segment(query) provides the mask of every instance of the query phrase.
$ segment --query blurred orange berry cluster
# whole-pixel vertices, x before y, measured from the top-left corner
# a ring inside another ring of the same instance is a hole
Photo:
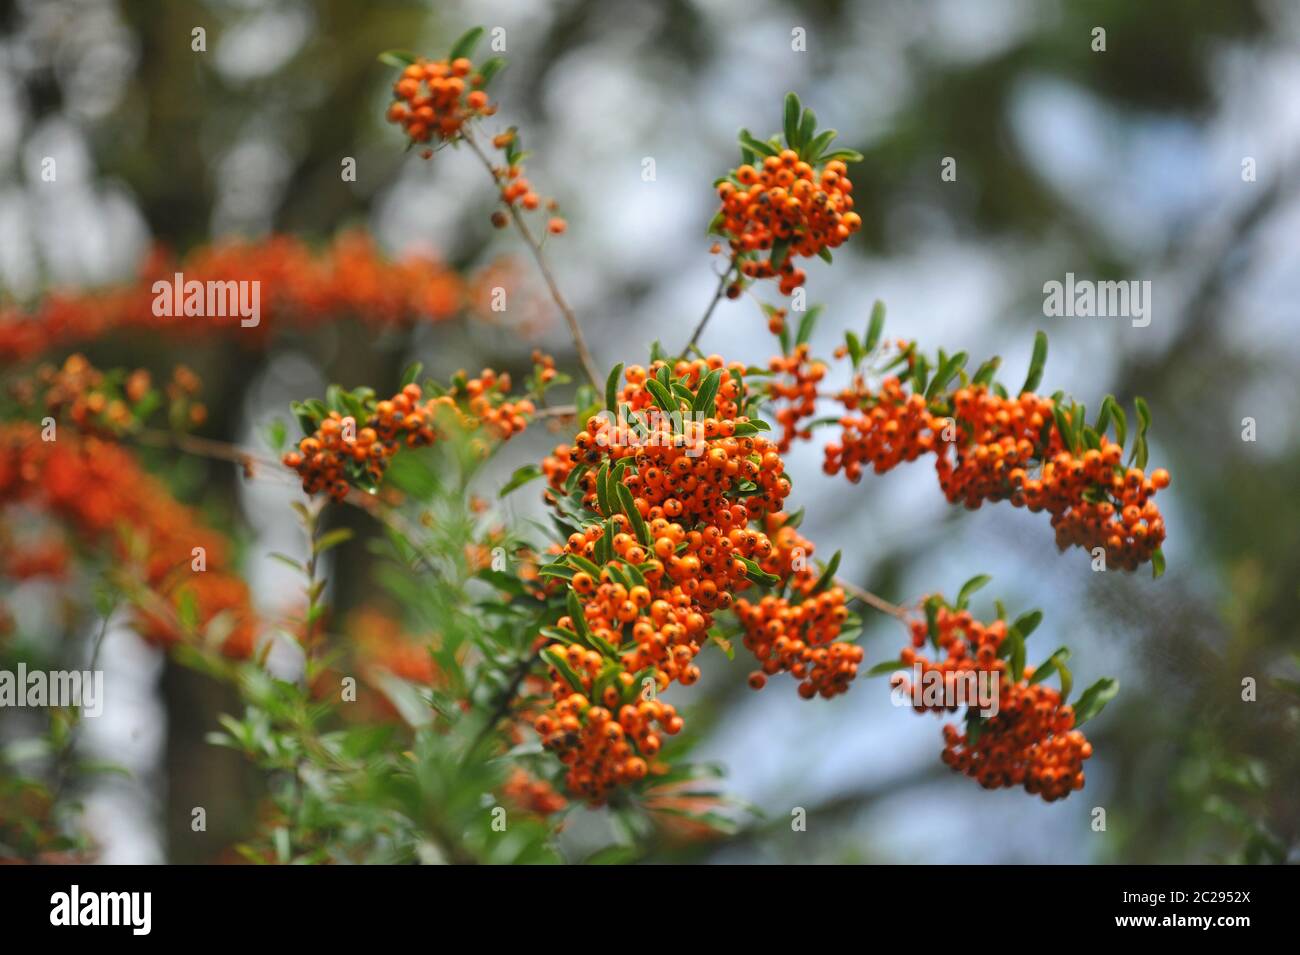
[[[547,782],[534,777],[521,767],[514,767],[502,788],[503,799],[525,813],[541,816],[551,815],[567,808],[569,802]]]
[[[62,365],[42,364],[32,374],[11,382],[10,391],[23,410],[37,410],[56,419],[70,423],[78,432],[116,438],[144,422],[160,400],[153,387],[151,374],[146,369],[101,371],[79,353],[67,357]],[[202,387],[198,377],[185,365],[177,365],[164,391],[170,403],[173,424],[180,427],[201,425],[206,419],[206,407],[195,399]]]
[[[480,299],[475,288],[449,267],[428,256],[409,256],[399,261],[381,255],[373,240],[362,232],[341,233],[325,250],[317,251],[301,239],[285,234],[258,241],[231,239],[200,247],[178,261],[159,248],[142,264],[135,282],[88,292],[51,292],[31,311],[15,303],[0,304],[0,364],[19,362],[53,349],[99,339],[111,333],[127,331],[198,336],[235,330],[237,339],[254,346],[264,343],[273,331],[294,327],[304,330],[350,318],[378,327],[408,327],[422,321],[442,321],[455,317]],[[154,315],[154,284],[160,280],[170,283],[176,273],[201,283],[239,281],[260,282],[260,323],[255,327],[241,328],[239,316],[170,317]],[[503,275],[493,274],[492,282],[500,286]]]
[[[139,467],[134,457],[119,445],[96,438],[65,434],[56,441],[43,441],[36,425],[20,423],[0,426],[0,505],[36,508],[64,521],[90,546],[106,546],[122,566],[131,568],[138,559],[141,582],[162,601],[157,605],[137,607],[136,625],[144,639],[167,647],[182,639],[184,629],[176,609],[181,601],[191,602],[197,627],[204,627],[225,612],[229,627],[222,640],[222,652],[234,657],[248,657],[254,649],[257,625],[250,603],[247,584],[231,569],[227,538],[206,526],[191,509],[175,500],[165,486]],[[195,570],[196,548],[202,548],[203,570]],[[133,549],[132,537],[141,545]]]

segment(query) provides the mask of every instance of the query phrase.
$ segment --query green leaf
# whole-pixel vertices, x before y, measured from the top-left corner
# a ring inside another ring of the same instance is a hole
[[[891,673],[909,668],[902,661],[897,659],[880,662],[869,669],[866,675],[872,677]]]
[[[1164,574],[1166,567],[1166,560],[1161,549],[1159,547],[1151,554],[1152,572],[1153,579],[1157,579]]]
[[[398,68],[404,68],[416,62],[417,58],[413,53],[403,50],[388,50],[379,54],[378,59],[382,64]]]
[[[995,356],[980,365],[972,379],[972,384],[977,385],[987,385],[992,382],[996,373],[1000,366],[1001,360],[1000,356]]]
[[[737,558],[743,562],[747,569],[746,576],[753,582],[765,586],[774,586],[780,582],[780,578],[764,571],[756,562],[751,559],[743,557]]]
[[[609,516],[612,512],[611,503],[609,497],[609,462],[605,461],[597,473],[596,484],[597,503],[602,516]]]
[[[467,31],[455,42],[449,54],[449,61],[462,57],[470,57],[485,31],[483,26],[476,26]]]
[[[817,320],[822,310],[822,306],[816,305],[806,311],[801,318],[795,341],[796,346],[806,344],[811,338]]]
[[[313,550],[316,555],[320,555],[337,546],[353,538],[353,531],[348,528],[338,528],[321,536],[314,542]]]
[[[750,133],[748,129],[742,128],[738,134],[738,139],[742,146],[757,154],[765,156],[774,156],[778,155],[779,151],[767,143],[757,139]]]
[[[812,593],[819,593],[830,586],[834,579],[841,562],[841,552],[837,550],[831,559],[826,565],[822,573],[813,588]]]
[[[636,506],[632,491],[628,486],[620,482],[616,486],[622,508],[628,518],[638,540],[644,547],[649,548],[654,545],[643,517]]]
[[[1043,613],[1039,610],[1034,610],[1026,613],[1017,618],[1012,625],[1012,629],[1017,631],[1023,638],[1028,638],[1039,625],[1043,618]]]
[[[925,396],[927,401],[933,400],[943,391],[951,380],[964,365],[967,359],[967,352],[959,352],[942,363],[926,391]]]
[[[301,574],[305,574],[305,569],[302,563],[295,559],[282,553],[277,552],[273,552],[268,555],[274,559],[290,567]]]
[[[786,95],[784,106],[784,117],[783,128],[786,141],[791,148],[795,148],[798,140],[801,104],[798,96],[791,92]]]
[[[1076,728],[1081,726],[1101,712],[1105,705],[1117,695],[1119,687],[1118,681],[1113,678],[1102,678],[1085,690],[1074,707]]]
[[[593,562],[584,556],[570,553],[566,555],[569,562],[579,570],[585,572],[595,580],[599,580],[601,571],[599,567]]]
[[[865,352],[871,353],[879,343],[883,330],[885,318],[885,306],[882,301],[876,300],[873,305],[865,341],[863,347]]]
[[[772,269],[779,271],[783,266],[787,260],[791,244],[790,239],[779,239],[773,242],[769,258]]]
[[[815,135],[817,122],[815,114],[811,108],[805,107],[802,112],[798,133],[798,145],[795,149],[802,154],[803,147],[811,141]]]
[[[722,374],[721,370],[714,369],[702,380],[692,403],[692,412],[700,414],[707,418],[714,416],[716,396],[720,388]]]
[[[408,365],[402,373],[399,387],[403,388],[407,385],[416,382],[423,369],[423,363],[416,361]]]
[[[806,144],[803,157],[805,161],[811,164],[816,163],[831,141],[838,135],[835,129],[826,129]]]
[[[535,465],[529,464],[518,468],[499,492],[499,497],[504,497],[520,487],[542,476],[540,468]]]
[[[1068,648],[1063,646],[1054,651],[1034,672],[1028,683],[1032,685],[1043,681],[1055,672],[1060,665],[1066,662],[1070,658],[1071,652]]]
[[[567,610],[569,615],[572,620],[574,629],[579,638],[590,645],[592,638],[592,633],[589,623],[586,618],[580,601],[576,593],[571,589],[566,592]]]
[[[498,56],[494,56],[485,61],[478,70],[479,75],[483,78],[479,88],[486,89],[497,74],[507,65],[507,61],[502,57]]]
[[[570,566],[558,564],[547,564],[538,569],[539,576],[555,577],[570,580],[576,575],[576,571]]]
[[[1013,681],[1017,682],[1023,678],[1026,656],[1026,649],[1024,635],[1014,628],[1009,633],[1013,635],[1011,652],[1009,664]]]
[[[605,388],[605,399],[606,409],[612,413],[617,414],[618,410],[618,403],[617,398],[619,390],[619,384],[625,365],[621,361],[611,371],[606,381]]]
[[[1135,439],[1133,451],[1131,455],[1131,460],[1135,463],[1137,467],[1143,469],[1147,466],[1148,458],[1148,447],[1146,437],[1140,433]]]
[[[854,163],[861,162],[864,158],[863,154],[855,150],[849,149],[839,149],[821,156],[821,162],[829,162],[835,160],[839,160],[848,163]]]
[[[858,366],[864,356],[864,350],[857,336],[851,331],[846,330],[845,335],[845,339],[850,359],[854,368]]]
[[[1033,392],[1038,386],[1041,381],[1048,351],[1048,341],[1045,332],[1041,331],[1036,332],[1031,360],[1026,380],[1019,393]]]
[[[967,608],[971,596],[990,582],[991,576],[982,574],[971,578],[961,587],[956,603],[956,609],[963,610]]]
[[[1145,435],[1150,427],[1151,421],[1151,416],[1149,408],[1144,398],[1137,396],[1134,401],[1139,420],[1138,435]]]
[[[670,390],[665,384],[654,378],[648,378],[645,383],[656,403],[662,410],[671,413],[680,409]]]
[[[1097,435],[1104,435],[1109,425],[1111,414],[1110,407],[1113,400],[1108,394],[1103,400],[1094,425],[1094,430]]]
[[[1064,446],[1071,450],[1075,449],[1073,438],[1074,431],[1073,426],[1068,415],[1059,402],[1058,402],[1053,405],[1053,415],[1056,427]]]
[[[553,667],[558,671],[561,676],[577,693],[585,693],[584,685],[581,680],[561,654],[548,646],[540,651],[540,655]]]

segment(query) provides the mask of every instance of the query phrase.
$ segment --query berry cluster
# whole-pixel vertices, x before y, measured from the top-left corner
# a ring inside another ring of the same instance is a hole
[[[72,354],[59,366],[45,364],[37,368],[32,376],[18,379],[9,388],[19,405],[69,423],[79,432],[105,438],[119,437],[141,425],[158,404],[159,396],[152,386],[151,374],[145,369],[101,371],[80,354]],[[200,425],[206,420],[206,407],[195,399],[201,387],[198,377],[184,365],[178,365],[165,391],[170,407],[171,425],[177,430]]]
[[[758,660],[762,668],[750,675],[749,684],[755,690],[765,687],[768,676],[787,671],[800,681],[798,691],[802,699],[829,698],[845,692],[856,676],[864,655],[861,648],[839,640],[849,615],[843,590],[838,586],[823,587],[810,562],[814,545],[800,535],[784,513],[766,515],[764,529],[774,545],[768,557],[759,563],[762,570],[780,579],[790,596],[767,594],[756,603],[740,597],[735,604],[736,617],[744,628],[744,645]]]
[[[81,293],[51,293],[30,311],[16,304],[0,304],[0,365],[25,360],[56,348],[71,346],[120,331],[192,336],[233,331],[243,343],[261,346],[275,329],[316,327],[345,319],[356,319],[376,328],[409,327],[417,323],[449,320],[473,305],[488,317],[486,290],[513,282],[513,271],[499,266],[490,277],[468,281],[430,255],[410,255],[397,262],[382,256],[372,239],[360,233],[343,233],[321,252],[296,237],[280,235],[257,241],[231,239],[198,248],[179,261],[157,249],[142,265],[134,282]],[[245,280],[261,287],[260,322],[256,327],[241,327],[239,315],[175,317],[155,315],[155,284],[161,277],[170,282],[175,272],[203,285]]]
[[[503,441],[523,431],[536,406],[528,399],[513,401],[503,400],[510,387],[510,377],[487,369],[477,378],[466,380],[461,373],[451,391],[425,400],[421,386],[411,382],[390,399],[367,403],[369,414],[361,428],[355,416],[329,409],[314,431],[299,442],[298,448],[283,455],[283,465],[298,472],[306,494],[326,492],[336,501],[343,500],[354,486],[370,489],[380,482],[393,456],[403,447],[413,448],[431,445],[439,435],[435,426],[453,423],[466,431],[482,426]]]
[[[594,804],[603,802],[612,789],[644,779],[649,771],[648,759],[653,759],[663,745],[660,731],[671,736],[681,730],[682,722],[671,706],[651,700],[621,705],[616,713],[603,706],[592,705],[585,694],[565,690],[557,679],[557,701],[548,711],[537,717],[534,726],[546,748],[556,753],[561,762],[568,766],[565,782],[570,791]]]
[[[485,78],[467,57],[457,57],[450,60],[418,60],[405,67],[393,87],[395,101],[389,106],[386,116],[389,121],[401,125],[412,143],[418,144],[450,142],[460,135],[465,124],[476,117],[493,115],[496,109],[483,89]]]
[[[521,210],[530,212],[542,207],[552,214],[548,221],[547,230],[552,235],[562,235],[567,229],[567,222],[556,214],[559,204],[552,198],[543,198],[534,190],[530,182],[523,174],[524,170],[522,162],[524,154],[517,131],[512,128],[492,138],[492,145],[503,152],[504,163],[499,166],[492,166],[491,171],[499,187],[501,201],[509,209],[495,211],[490,219],[496,228],[504,228],[509,224],[511,216]]]
[[[136,422],[130,406],[141,402],[150,391],[150,378],[148,372],[141,369],[130,374],[122,388],[80,354],[72,354],[59,366],[46,364],[38,367],[32,377],[18,380],[11,385],[11,392],[20,404],[31,407],[38,405],[44,413],[71,423],[78,431],[107,437],[120,434]]]
[[[926,396],[911,390],[896,376],[889,376],[874,390],[859,380],[839,396],[848,413],[840,418],[841,439],[826,446],[824,470],[830,475],[843,471],[851,481],[858,481],[867,465],[880,474],[926,453],[934,453],[940,484],[948,500],[975,509],[987,500],[1050,513],[1058,547],[1103,548],[1108,564],[1131,570],[1152,559],[1165,539],[1165,524],[1152,497],[1169,484],[1169,472],[1158,468],[1148,477],[1140,467],[1122,467],[1122,445],[1094,432],[1086,449],[1073,434],[1062,434],[1062,424],[1073,429],[1072,414],[1060,401],[1026,391],[1013,399],[984,384],[965,384],[949,394]]]
[[[955,770],[975,779],[986,789],[1019,786],[1049,802],[1063,798],[1086,785],[1082,762],[1092,756],[1092,747],[1081,731],[1074,729],[1074,715],[1070,706],[1062,705],[1059,691],[1041,684],[1022,683],[1004,685],[999,712],[987,720],[978,735],[963,733],[952,723],[944,727],[943,762]]]
[[[231,570],[226,537],[204,525],[191,509],[176,501],[165,486],[142,470],[126,449],[98,438],[63,435],[55,442],[41,441],[37,426],[19,423],[0,428],[0,504],[20,502],[40,508],[67,522],[86,542],[108,543],[114,556],[124,567],[137,565],[141,581],[163,602],[139,606],[135,626],[145,639],[167,647],[182,639],[182,624],[172,606],[187,593],[198,626],[203,627],[225,611],[231,625],[222,642],[222,651],[231,657],[246,658],[253,652],[257,629],[247,584]],[[202,548],[206,569],[196,573],[192,563],[196,547]],[[143,551],[132,544],[144,543]]]
[[[792,672],[804,697],[843,693],[863,656],[858,648],[835,642],[848,615],[842,590],[822,583],[806,562],[813,546],[799,536],[781,508],[791,489],[777,445],[763,435],[766,425],[751,419],[746,410],[759,396],[748,393],[743,366],[710,358],[630,367],[607,387],[609,406],[622,409],[622,417],[591,416],[572,444],[562,445],[542,465],[549,482],[548,501],[578,523],[551,569],[569,578],[568,611],[547,634],[564,637],[541,651],[551,665],[553,706],[536,725],[547,745],[570,764],[570,789],[593,802],[603,801],[613,786],[665,771],[656,759],[661,740],[651,721],[671,736],[682,723],[673,709],[635,695],[698,682],[700,671],[694,660],[713,633],[715,613],[734,607],[746,633],[745,645],[758,656],[766,674]],[[758,582],[783,591],[752,604],[739,596]],[[603,726],[615,712],[623,733],[590,730],[592,710]]]
[[[914,693],[910,678],[896,674],[893,684],[911,697],[912,707],[919,712],[952,713],[960,707],[957,680],[983,673],[996,682],[997,712],[976,718],[974,705],[969,699],[965,733],[954,724],[944,725],[943,763],[974,779],[987,789],[1020,786],[1050,802],[1084,786],[1081,762],[1091,756],[1091,746],[1075,726],[1074,710],[1064,703],[1062,692],[1034,680],[1035,669],[1016,662],[1016,643],[1027,636],[1001,619],[986,624],[977,620],[967,609],[950,607],[940,596],[927,599],[928,617],[910,620],[911,644],[900,653],[899,665],[919,672],[923,680],[936,679],[944,692],[929,696]],[[918,651],[929,641],[944,657],[934,660]]]
[[[502,795],[503,799],[525,813],[541,816],[551,815],[564,810],[569,802],[547,782],[532,776],[522,767],[515,767],[502,787]]]
[[[815,415],[820,381],[824,379],[827,369],[824,363],[810,357],[808,344],[798,344],[788,355],[772,357],[768,366],[776,376],[767,384],[767,397],[778,404],[775,417],[783,432],[778,448],[783,453],[787,452],[796,438],[807,440],[811,438],[811,430],[807,427],[800,428],[801,422]]]
[[[721,205],[719,230],[728,237],[733,254],[739,260],[741,273],[751,279],[780,277],[779,288],[787,296],[806,281],[806,273],[792,262],[795,256],[813,257],[840,245],[861,227],[861,217],[853,211],[852,186],[844,163],[835,159],[819,169],[800,159],[793,149],[783,149],[778,155],[765,157],[758,168],[747,163],[738,167],[717,186]],[[783,245],[785,255],[762,258],[752,253],[771,250]]]

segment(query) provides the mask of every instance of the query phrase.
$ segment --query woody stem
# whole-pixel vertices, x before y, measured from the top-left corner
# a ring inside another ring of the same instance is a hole
[[[594,387],[601,388],[601,382],[593,359],[575,314],[564,297],[545,258],[541,247],[514,203],[507,203],[506,207],[517,229],[525,241],[548,287],[552,298],[566,321],[580,362],[587,377]],[[491,176],[495,184],[498,180],[498,175],[490,159],[474,139],[467,132],[462,134],[462,139],[478,157]]]

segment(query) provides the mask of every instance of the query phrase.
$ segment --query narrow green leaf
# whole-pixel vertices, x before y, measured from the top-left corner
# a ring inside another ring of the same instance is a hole
[[[470,29],[459,38],[453,46],[449,54],[449,59],[452,60],[463,57],[471,57],[475,47],[485,31],[484,27],[477,26]]]
[[[540,468],[535,465],[529,464],[518,468],[499,492],[499,497],[504,497],[520,487],[542,476]]]
[[[423,363],[416,361],[408,365],[403,371],[400,379],[400,383],[399,387],[403,388],[407,385],[416,382],[423,369]]]
[[[721,370],[714,369],[702,380],[692,403],[692,411],[707,417],[713,416],[715,408],[715,400],[720,387],[722,374]]]
[[[841,562],[841,552],[837,550],[829,562],[828,562],[813,588],[813,593],[819,593],[829,587],[834,580],[836,573]]]
[[[801,155],[806,144],[810,143],[815,134],[817,122],[815,114],[811,108],[805,107],[802,112],[798,133],[798,145],[796,149]]]
[[[1019,393],[1033,392],[1038,386],[1041,381],[1048,351],[1048,340],[1045,332],[1041,331],[1036,332],[1031,360],[1026,380]]]
[[[404,50],[389,50],[383,52],[378,55],[379,62],[392,67],[403,68],[416,62],[417,58],[415,54]]]
[[[869,354],[875,349],[879,342],[883,331],[886,310],[883,301],[876,300],[873,305],[865,341],[863,345],[864,351]]]
[[[624,370],[624,363],[620,362],[610,372],[605,385],[605,400],[606,408],[612,413],[618,414],[618,401],[619,383]]]
[[[783,128],[786,141],[791,148],[795,148],[798,140],[801,105],[799,98],[795,93],[791,92],[786,95],[784,106],[784,117]]]
[[[991,576],[984,574],[971,577],[961,588],[955,605],[958,610],[963,610],[968,607],[971,596],[990,582]]]
[[[800,321],[795,342],[796,346],[806,344],[810,339],[819,316],[822,310],[822,306],[816,305],[806,311]]]
[[[1119,687],[1118,681],[1112,678],[1102,678],[1085,690],[1074,707],[1075,717],[1075,726],[1079,727],[1100,713],[1104,706],[1117,695]]]
[[[319,555],[349,540],[354,536],[350,528],[338,528],[323,535],[314,542],[313,549],[315,554]]]
[[[575,692],[582,693],[586,691],[581,680],[561,654],[548,647],[541,650],[540,654],[561,676]]]
[[[654,545],[643,517],[636,506],[632,491],[628,486],[620,482],[616,486],[622,509],[627,516],[638,540],[644,547],[649,548]]]

